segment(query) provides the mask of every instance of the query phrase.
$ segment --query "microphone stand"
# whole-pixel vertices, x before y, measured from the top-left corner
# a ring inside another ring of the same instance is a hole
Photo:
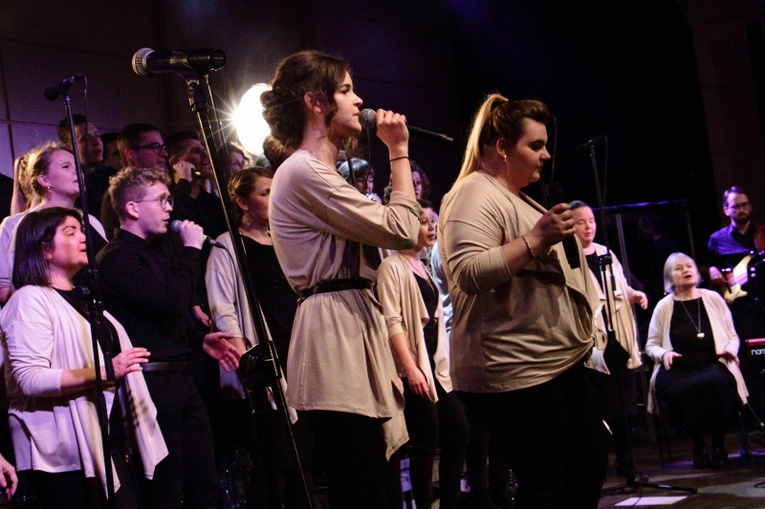
[[[602,228],[606,253],[598,257],[598,263],[600,271],[600,280],[603,292],[606,297],[606,306],[603,318],[605,323],[607,337],[606,350],[610,347],[615,348],[618,343],[615,331],[613,327],[614,320],[616,279],[613,271],[612,260],[607,227],[606,228],[604,199],[602,195],[595,151],[595,143],[589,141],[586,145],[588,150],[593,171],[599,210],[599,217]],[[698,493],[696,488],[677,487],[664,484],[650,483],[647,477],[642,476],[633,456],[629,430],[629,426],[626,426],[625,440],[631,462],[632,472],[625,484],[600,490],[602,494],[626,491],[637,488],[642,494],[642,488],[646,487],[690,493]],[[609,376],[614,376],[618,389],[620,417],[626,422],[624,395],[624,386],[625,366],[620,365],[611,367],[613,373]]]
[[[242,355],[237,375],[248,392],[255,423],[257,440],[266,460],[266,474],[269,478],[267,483],[269,487],[268,502],[270,508],[278,509],[282,508],[273,450],[275,441],[267,415],[271,410],[268,395],[272,394],[276,404],[278,413],[287,435],[294,468],[299,475],[307,509],[313,509],[313,504],[301,464],[280,380],[282,375],[275,346],[268,331],[252,281],[242,239],[235,221],[232,203],[226,191],[229,171],[228,158],[218,147],[223,147],[220,125],[215,108],[208,103],[200,83],[200,77],[184,75],[187,85],[187,95],[191,109],[197,116],[199,126],[204,134],[205,145],[211,157],[215,182],[220,192],[220,198],[242,280],[259,342]],[[212,98],[208,76],[204,74],[208,87],[208,95]]]
[[[98,354],[100,345],[104,360],[104,365],[108,382],[113,386],[115,378],[111,355],[111,345],[106,340],[103,304],[98,276],[98,271],[95,264],[95,256],[91,232],[88,207],[87,190],[85,186],[85,178],[79,158],[76,133],[74,124],[68,85],[61,88],[63,98],[68,121],[79,190],[84,230],[86,238],[86,248],[88,263],[86,268],[88,281],[78,288],[82,295],[88,298],[86,302],[88,319],[90,326],[94,359],[96,389],[96,399],[95,403],[100,426],[104,461],[106,487],[107,507],[116,508],[114,482],[109,442],[109,417],[104,395],[104,384],[101,378],[100,359]],[[119,404],[115,397],[114,404]]]

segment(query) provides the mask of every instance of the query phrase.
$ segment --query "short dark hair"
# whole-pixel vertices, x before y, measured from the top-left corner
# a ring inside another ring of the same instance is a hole
[[[170,181],[168,174],[163,170],[152,168],[144,168],[128,167],[121,170],[111,177],[108,191],[112,206],[119,219],[124,220],[126,216],[125,206],[128,202],[141,200],[146,195],[146,189],[158,182],[168,185]]]
[[[72,144],[70,129],[69,128],[68,117],[64,117],[64,118],[60,120],[57,126],[57,133],[60,141],[64,144]],[[87,117],[81,114],[73,114],[72,116],[75,127],[79,125],[85,124],[88,122]]]
[[[13,287],[18,288],[29,285],[42,286],[50,286],[50,276],[48,263],[45,259],[45,250],[52,247],[57,228],[62,224],[67,217],[76,218],[82,225],[82,218],[78,210],[61,207],[48,207],[29,212],[20,222],[16,230],[14,263],[12,275]]]
[[[118,149],[121,155],[124,159],[125,149],[133,149],[136,147],[136,143],[142,134],[150,132],[159,132],[159,129],[155,125],[144,123],[135,123],[123,127],[118,136]]]
[[[727,208],[727,201],[730,194],[742,194],[747,196],[748,199],[749,194],[744,187],[740,186],[732,186],[724,191],[723,196],[722,204],[724,208]]]
[[[592,208],[588,203],[581,200],[575,200],[569,203],[569,204],[571,211],[575,210],[579,208],[585,207]]]
[[[115,132],[108,132],[100,135],[100,138],[104,146],[109,143],[116,141],[118,141],[119,137],[119,133]]]
[[[201,141],[199,136],[195,131],[187,130],[173,133],[164,138],[165,145],[167,146],[168,156],[177,157],[186,149],[185,142],[189,140]]]

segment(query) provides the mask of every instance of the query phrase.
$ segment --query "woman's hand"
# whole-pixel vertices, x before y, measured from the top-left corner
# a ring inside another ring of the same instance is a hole
[[[390,111],[379,109],[376,113],[376,120],[377,136],[389,149],[391,158],[402,156],[408,156],[408,147],[409,133],[406,124],[406,116]]]
[[[227,372],[236,370],[239,366],[239,360],[241,357],[241,353],[231,341],[235,337],[231,334],[223,332],[213,332],[204,336],[203,343],[203,351],[218,362],[221,367]]]
[[[413,394],[423,397],[428,397],[428,386],[426,377],[418,367],[415,365],[404,369],[404,375],[407,379],[409,387]]]
[[[126,374],[142,370],[141,364],[148,362],[149,352],[146,348],[138,347],[133,347],[123,351],[112,359],[116,379],[122,379]]]
[[[646,294],[641,291],[633,290],[632,294],[630,297],[630,302],[639,305],[643,310],[647,309],[648,304],[648,300]]]
[[[662,356],[662,360],[665,370],[670,370],[671,366],[673,362],[674,358],[681,357],[683,356],[677,352],[671,351],[666,351]]]
[[[535,253],[540,253],[549,247],[560,242],[565,238],[574,234],[574,218],[569,205],[565,203],[561,203],[554,206],[545,213],[537,222],[527,235],[527,237]]]
[[[18,484],[18,479],[15,468],[0,454],[0,484],[6,491],[9,500],[11,499],[16,491]]]
[[[740,362],[738,356],[735,354],[731,352],[723,350],[722,352],[717,352],[717,356],[723,359],[727,362],[733,362],[738,366]]]

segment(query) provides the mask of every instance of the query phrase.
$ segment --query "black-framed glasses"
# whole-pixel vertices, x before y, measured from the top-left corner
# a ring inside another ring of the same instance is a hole
[[[159,155],[162,151],[163,152],[167,153],[167,146],[164,144],[155,143],[134,147],[133,150],[148,149],[152,150],[154,153]]]
[[[744,210],[746,210],[750,208],[750,203],[748,202],[742,202],[744,203],[735,204],[727,206],[726,207],[726,208],[731,209],[735,211]]]
[[[169,196],[161,196],[156,198],[141,200],[135,200],[134,203],[151,202],[157,202],[163,207],[168,205],[172,208],[174,201],[173,197],[168,195]]]

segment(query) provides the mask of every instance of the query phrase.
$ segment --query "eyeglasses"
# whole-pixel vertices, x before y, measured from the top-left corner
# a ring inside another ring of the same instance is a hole
[[[750,203],[749,202],[745,202],[743,203],[726,206],[726,208],[736,211],[749,209],[750,205]]]
[[[167,146],[164,144],[155,143],[134,147],[133,150],[149,149],[153,151],[154,153],[158,155],[162,152],[167,153]]]
[[[157,202],[163,207],[168,205],[171,207],[173,206],[174,200],[172,196],[161,196],[159,197],[150,199],[140,200],[135,200],[134,203],[151,202]]]

